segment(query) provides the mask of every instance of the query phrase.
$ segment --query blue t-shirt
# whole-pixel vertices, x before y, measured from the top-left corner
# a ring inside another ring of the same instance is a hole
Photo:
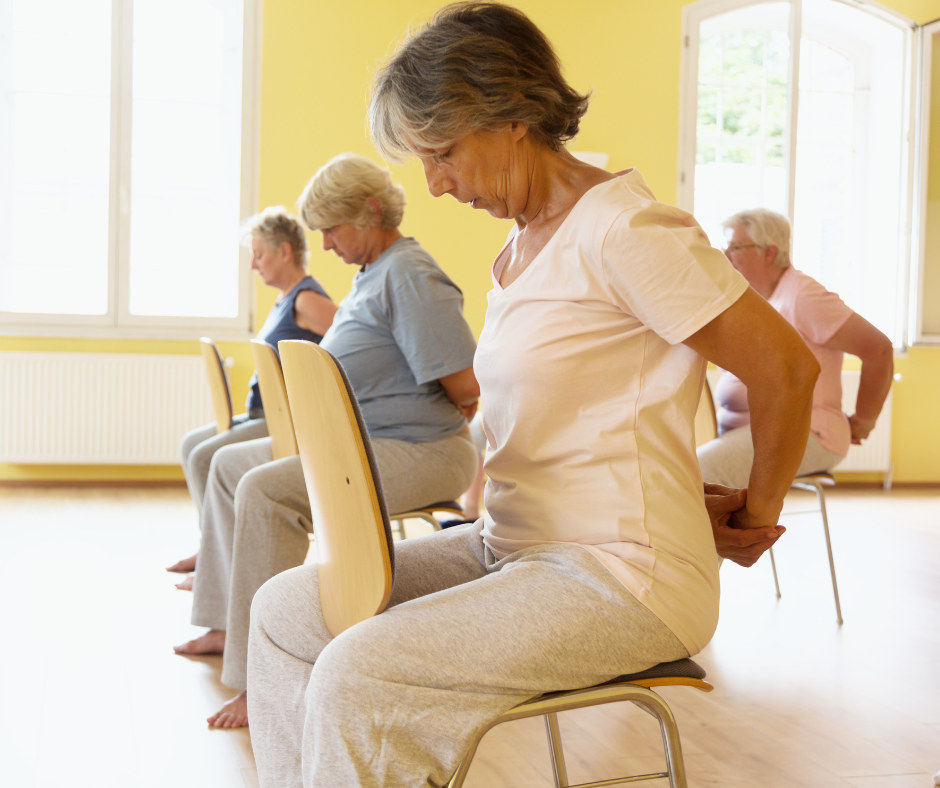
[[[294,308],[297,295],[302,291],[309,290],[324,296],[329,297],[321,285],[312,276],[306,276],[278,302],[271,309],[263,326],[256,337],[273,346],[277,352],[278,342],[283,339],[308,340],[319,344],[323,337],[316,333],[301,327],[296,323]],[[263,407],[256,372],[250,382],[250,390],[246,405],[250,416],[257,416]]]
[[[466,427],[467,421],[447,396],[438,379],[472,366],[476,343],[462,312],[463,293],[412,237],[397,240],[371,264],[355,276],[349,295],[343,301],[320,345],[334,355],[344,367],[359,402],[370,436],[419,443],[452,437]]]

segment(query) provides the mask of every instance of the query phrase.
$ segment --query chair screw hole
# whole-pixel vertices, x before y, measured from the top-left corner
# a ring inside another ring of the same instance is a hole
[[[347,478],[346,476],[346,481],[349,486],[350,483],[348,476]]]

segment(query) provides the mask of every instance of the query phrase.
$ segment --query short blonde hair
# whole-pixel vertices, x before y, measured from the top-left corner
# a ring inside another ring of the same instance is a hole
[[[782,215],[764,208],[757,208],[739,212],[725,220],[721,225],[728,231],[740,226],[757,246],[764,248],[773,245],[778,249],[773,265],[784,270],[791,266],[790,251],[791,228],[788,219]]]
[[[284,206],[271,206],[245,220],[241,226],[242,244],[247,243],[249,238],[257,238],[273,250],[279,248],[281,243],[287,242],[291,247],[295,263],[302,268],[306,268],[309,254],[307,242],[303,228],[297,218],[288,213]]]
[[[408,36],[399,49],[379,71],[373,82],[369,110],[370,133],[376,146],[385,158],[396,161],[413,154],[424,155],[448,147],[473,132],[496,130],[512,122],[526,123],[532,138],[556,151],[577,135],[581,119],[588,109],[589,95],[576,92],[562,75],[560,62],[549,40],[523,12],[508,5],[490,2],[458,2],[441,8],[424,28]]]
[[[402,220],[406,201],[403,187],[393,183],[389,171],[363,156],[352,153],[343,153],[333,158],[316,173],[306,186],[298,201],[301,218],[310,230],[319,230],[348,222],[360,229],[366,229],[374,225],[375,213],[368,201],[371,197],[378,202],[380,211],[380,230],[390,230],[398,227]]]

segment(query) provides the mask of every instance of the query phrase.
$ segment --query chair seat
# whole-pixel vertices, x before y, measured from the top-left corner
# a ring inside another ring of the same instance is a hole
[[[659,664],[638,673],[623,675],[597,685],[577,690],[567,690],[545,694],[524,703],[519,707],[548,699],[559,698],[575,693],[601,689],[614,685],[633,684],[649,688],[655,686],[691,686],[706,692],[712,691],[714,687],[705,681],[706,671],[691,659],[687,658],[681,660]]]
[[[463,511],[460,505],[457,501],[447,501],[433,504],[428,506],[418,507],[418,510],[432,513],[438,511],[444,511],[457,514],[462,514]]]
[[[624,675],[604,683],[631,683],[648,679],[681,678],[702,680],[706,678],[706,671],[697,663],[691,659],[687,658],[676,661],[658,664],[646,670],[637,673]]]
[[[820,471],[802,475],[795,478],[793,483],[808,482],[815,480],[823,486],[831,487],[835,486],[836,482],[832,474],[825,471]]]

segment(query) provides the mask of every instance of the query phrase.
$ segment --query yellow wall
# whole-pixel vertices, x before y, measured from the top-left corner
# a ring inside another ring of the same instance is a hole
[[[348,0],[342,4],[305,0],[265,0],[264,11],[259,205],[280,204],[292,207],[306,180],[331,156],[347,149],[378,159],[366,135],[364,120],[368,84],[372,70],[410,23],[418,23],[442,4],[431,0]],[[554,43],[575,88],[593,91],[592,107],[572,148],[610,153],[610,169],[638,166],[659,198],[674,203],[676,191],[682,0],[613,0],[573,3],[569,0],[523,0],[517,4],[533,17]],[[409,201],[402,230],[417,237],[465,292],[467,318],[477,334],[482,326],[491,261],[503,242],[509,226],[447,198],[435,201],[429,196],[418,164],[393,167],[394,176],[406,189]],[[895,462],[898,481],[940,481],[935,447],[940,444],[940,421],[935,415],[935,394],[940,388],[940,350],[918,348],[897,363],[906,380],[895,392]],[[0,338],[0,350],[58,350],[161,353],[198,353],[196,343],[79,341]],[[345,295],[354,272],[318,247],[319,235],[311,235],[311,271],[337,301]],[[940,0],[885,0],[886,4],[922,23],[940,16]],[[248,345],[223,345],[223,354],[236,357],[233,391],[239,400],[252,370]],[[275,292],[259,286],[257,298],[258,326],[275,298]],[[0,466],[0,478],[40,476],[35,468]],[[75,478],[89,469],[54,469],[61,478]],[[115,478],[116,468],[99,469],[100,478]]]

